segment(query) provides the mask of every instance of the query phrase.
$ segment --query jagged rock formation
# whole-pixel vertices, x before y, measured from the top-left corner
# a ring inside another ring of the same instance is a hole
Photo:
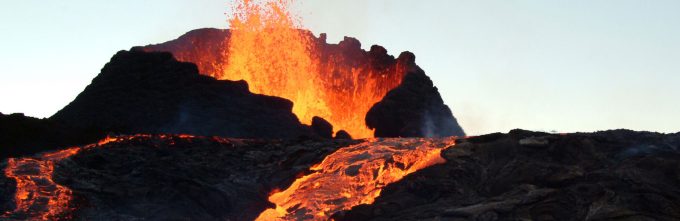
[[[80,145],[94,142],[104,135],[101,131],[94,129],[87,128],[83,129],[74,128],[64,124],[48,119],[41,119],[25,116],[20,113],[5,115],[0,112],[0,159],[33,154],[38,152],[71,146]]]
[[[249,93],[247,82],[241,81],[218,80],[199,74],[196,65],[176,61],[170,53],[153,52],[149,53],[133,48],[133,50],[118,52],[84,91],[73,101],[49,119],[78,128],[96,128],[103,131],[128,134],[141,133],[167,133],[201,135],[213,135],[246,138],[293,138],[303,135],[311,135],[310,129],[300,123],[296,116],[291,112],[292,102],[280,98]]]
[[[434,137],[457,136],[465,136],[464,132],[457,122],[448,106],[444,104],[442,99],[436,87],[433,86],[433,82],[425,75],[424,71],[415,64],[415,56],[410,53],[404,53],[398,58],[411,65],[402,82],[398,87],[392,90],[379,102],[374,105],[369,111],[366,116],[366,124],[369,128],[374,129],[374,133],[375,137]]]
[[[322,118],[318,117],[313,117],[311,127],[314,132],[321,137],[329,139],[333,138],[333,126],[328,122]]]
[[[676,220],[680,219],[680,133],[668,135],[620,130],[583,134],[558,135],[515,130],[508,134],[493,134],[461,140],[453,147],[441,153],[448,162],[424,169],[408,176],[402,181],[386,187],[373,205],[358,206],[347,212],[335,214],[336,220],[360,221],[365,220]]]

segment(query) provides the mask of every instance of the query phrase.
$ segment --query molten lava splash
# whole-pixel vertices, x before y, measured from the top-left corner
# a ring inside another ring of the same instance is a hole
[[[388,139],[375,139],[359,144],[343,148],[328,156],[319,164],[312,167],[313,173],[298,179],[285,191],[274,193],[268,199],[278,207],[274,209],[267,209],[256,220],[325,220],[334,213],[361,204],[371,204],[380,194],[383,187],[391,183],[398,181],[407,175],[431,165],[444,162],[440,155],[442,149],[454,144],[454,138],[436,139],[414,138],[392,138]]]
[[[329,117],[330,111],[323,98],[324,94],[323,86],[317,74],[316,62],[314,58],[312,44],[313,39],[296,29],[296,25],[287,9],[288,2],[284,0],[257,2],[246,0],[237,3],[234,18],[229,21],[232,29],[228,51],[228,64],[222,73],[214,73],[216,78],[221,79],[244,80],[248,82],[252,92],[288,98],[294,102],[293,112],[297,114],[305,123],[310,124],[313,116]]]
[[[94,144],[81,147],[74,147],[54,152],[46,153],[34,158],[9,158],[5,173],[6,177],[15,179],[17,184],[15,195],[15,202],[16,206],[15,210],[3,215],[3,217],[8,217],[29,220],[53,220],[70,219],[69,214],[75,209],[69,205],[73,197],[71,190],[54,182],[53,177],[54,167],[56,163],[73,155],[84,149],[93,148],[98,147],[113,142],[143,138],[151,138],[151,135],[140,135],[113,137],[108,137]],[[176,135],[176,137],[183,139],[192,138],[192,135]],[[161,138],[168,138],[172,135],[157,135]]]
[[[373,133],[365,124],[365,116],[369,109],[389,91],[400,84],[407,68],[399,64],[382,49],[373,55],[360,49],[359,42],[351,39],[345,41],[346,45],[327,45],[324,37],[316,38],[311,32],[301,30],[300,20],[290,13],[290,0],[235,0],[234,14],[229,22],[231,29],[223,41],[210,40],[210,45],[198,38],[190,40],[189,45],[173,48],[162,48],[163,51],[170,51],[178,60],[195,63],[201,72],[218,79],[233,80],[245,80],[249,85],[251,92],[290,99],[294,103],[293,111],[303,123],[309,124],[314,116],[322,117],[333,125],[335,131],[343,129],[356,138],[372,137]],[[207,40],[215,36],[206,36]]]

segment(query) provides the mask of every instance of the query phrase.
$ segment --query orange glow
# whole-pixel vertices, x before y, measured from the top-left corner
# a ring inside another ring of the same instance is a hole
[[[294,104],[293,110],[304,123],[310,124],[313,116],[327,117],[330,112],[328,105],[324,101],[324,90],[318,75],[312,45],[313,39],[296,29],[295,23],[287,10],[288,1],[282,0],[259,2],[245,0],[237,3],[234,17],[229,21],[232,30],[229,44],[227,65],[222,73],[215,73],[214,77],[221,79],[244,80],[249,83],[250,90],[255,93],[280,96],[292,100]]]
[[[16,180],[17,186],[15,195],[16,209],[8,215],[15,213],[20,213],[29,217],[29,220],[44,220],[67,219],[68,217],[61,216],[67,214],[73,210],[68,205],[72,197],[72,191],[65,187],[57,184],[52,180],[52,172],[54,168],[55,161],[52,159],[57,159],[77,153],[77,148],[70,148],[68,149],[56,152],[37,159],[26,158],[20,159],[9,159],[5,175]]]
[[[364,138],[373,137],[373,132],[365,124],[365,116],[369,109],[389,91],[400,84],[407,68],[393,59],[384,60],[380,57],[376,60],[363,50],[346,49],[342,46],[326,44],[325,39],[315,37],[311,32],[302,30],[300,19],[290,13],[291,0],[237,0],[230,21],[230,30],[226,40],[208,45],[192,40],[190,46],[170,49],[174,56],[179,60],[196,64],[201,73],[223,80],[245,80],[252,92],[285,98],[294,102],[293,111],[303,123],[309,124],[314,116],[322,117],[334,126],[334,132],[345,130],[355,138]]]
[[[424,168],[445,161],[440,155],[441,149],[455,144],[455,138],[436,139],[416,138],[391,138],[387,139],[373,139],[363,143],[343,148],[327,156],[321,163],[310,168],[313,173],[298,179],[286,190],[274,193],[268,198],[272,203],[276,204],[276,208],[266,210],[256,219],[261,221],[270,220],[300,220],[305,219],[326,220],[334,213],[361,204],[371,204],[380,195],[382,188],[389,184],[400,180],[407,175]]]
[[[71,218],[70,214],[74,209],[73,205],[69,205],[73,197],[70,189],[54,182],[53,177],[54,168],[55,164],[62,160],[74,155],[84,149],[95,148],[109,143],[142,138],[150,139],[153,135],[137,134],[139,135],[112,137],[107,137],[94,144],[81,147],[73,147],[58,151],[41,154],[37,157],[13,158],[8,159],[8,163],[5,172],[6,177],[15,179],[17,184],[15,195],[16,210],[4,214],[0,217],[12,217],[16,215],[19,217],[27,217],[26,220],[67,220]],[[190,135],[156,135],[164,139],[170,139],[174,137],[182,139],[194,138]],[[174,143],[171,139],[170,144]]]

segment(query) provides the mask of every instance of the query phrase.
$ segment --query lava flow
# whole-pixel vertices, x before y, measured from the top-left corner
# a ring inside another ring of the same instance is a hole
[[[29,220],[54,220],[71,219],[70,214],[74,209],[70,204],[73,198],[71,190],[54,182],[53,177],[54,168],[56,163],[73,155],[84,149],[99,147],[108,143],[141,138],[149,138],[153,136],[147,135],[140,134],[130,136],[108,137],[94,144],[81,147],[73,147],[54,152],[46,153],[34,158],[9,158],[5,173],[6,177],[13,178],[16,182],[16,190],[14,198],[16,206],[14,210],[6,213],[1,217],[8,217]],[[189,138],[194,136],[188,135],[177,135],[178,138]],[[170,137],[170,135],[158,135],[161,137]]]
[[[383,187],[391,183],[398,181],[407,175],[424,168],[445,161],[440,155],[441,150],[455,144],[455,139],[451,137],[442,139],[412,138],[399,138],[373,139],[363,143],[343,148],[327,156],[321,163],[310,168],[314,172],[298,179],[286,190],[274,193],[269,197],[270,201],[276,205],[276,209],[269,209],[260,214],[257,220],[326,220],[334,213],[361,204],[371,204],[380,194]]]
[[[324,36],[316,37],[309,31],[302,30],[301,19],[291,14],[290,10],[291,0],[236,0],[234,12],[229,21],[231,30],[223,39],[206,44],[200,39],[191,39],[190,47],[164,48],[148,49],[153,50],[171,51],[178,60],[195,63],[198,67],[201,73],[223,80],[245,80],[252,92],[285,98],[293,101],[293,111],[303,123],[310,124],[314,116],[322,117],[333,125],[335,131],[344,130],[356,138],[364,138],[373,137],[373,132],[364,124],[367,111],[388,92],[400,84],[409,64],[396,60],[381,47],[372,48],[370,52],[362,50],[358,41],[349,38],[339,45],[326,44]],[[206,40],[215,36],[205,36]]]

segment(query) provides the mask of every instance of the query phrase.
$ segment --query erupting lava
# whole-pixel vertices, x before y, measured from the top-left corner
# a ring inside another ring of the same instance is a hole
[[[230,22],[232,30],[229,44],[227,65],[222,73],[214,73],[214,77],[221,79],[244,80],[249,83],[250,90],[256,93],[280,96],[294,101],[293,112],[300,117],[307,120],[307,124],[311,123],[311,118],[316,114],[331,112],[323,99],[324,95],[322,80],[315,74],[317,70],[311,47],[313,39],[296,29],[295,23],[286,9],[287,2],[281,0],[260,5],[248,0],[244,0],[237,5],[234,17]]]
[[[304,123],[309,124],[314,116],[322,117],[334,125],[336,130],[343,129],[358,138],[372,137],[372,131],[365,126],[364,117],[372,105],[378,101],[391,89],[397,86],[401,81],[401,76],[396,77],[391,81],[380,81],[387,75],[380,73],[372,73],[368,67],[354,67],[350,69],[343,68],[339,63],[344,62],[344,56],[322,58],[321,51],[312,35],[299,29],[300,25],[290,14],[288,8],[289,0],[259,1],[243,0],[237,4],[234,16],[230,21],[231,33],[228,46],[226,66],[221,72],[212,75],[218,79],[243,80],[248,82],[252,92],[282,97],[294,102],[293,111]]]
[[[384,48],[376,47],[369,52],[361,50],[359,42],[353,39],[346,39],[345,45],[327,45],[324,36],[316,37],[310,32],[301,29],[300,20],[291,14],[289,10],[291,0],[236,0],[233,17],[229,20],[231,30],[221,41],[205,42],[190,40],[189,47],[163,48],[159,50],[170,51],[178,60],[195,63],[202,73],[222,80],[245,80],[252,92],[262,94],[286,98],[294,102],[293,111],[303,123],[310,124],[314,116],[322,117],[333,125],[335,131],[344,130],[356,138],[364,138],[373,137],[373,133],[365,124],[365,116],[369,109],[389,91],[400,84],[409,64],[399,61],[388,55]]]
[[[97,143],[81,147],[73,147],[58,151],[43,154],[35,158],[9,158],[5,171],[5,175],[9,178],[15,179],[17,184],[15,196],[16,209],[3,215],[3,217],[10,217],[28,220],[54,220],[69,219],[70,213],[75,209],[70,204],[73,197],[71,190],[54,182],[53,177],[54,167],[56,163],[73,155],[84,149],[93,148],[98,147],[113,142],[142,138],[150,138],[151,135],[141,135],[114,137],[108,137],[102,140]],[[191,135],[177,135],[178,138],[191,138]],[[169,137],[169,135],[158,135],[162,137]]]
[[[455,144],[454,138],[435,139],[417,138],[391,138],[387,139],[375,139],[359,144],[343,148],[326,157],[321,163],[310,168],[314,173],[298,179],[286,190],[272,194],[268,199],[278,207],[263,212],[257,219],[262,221],[273,220],[325,220],[334,213],[361,204],[371,204],[380,194],[383,187],[391,183],[398,181],[407,175],[424,168],[445,161],[440,155],[442,149]]]

